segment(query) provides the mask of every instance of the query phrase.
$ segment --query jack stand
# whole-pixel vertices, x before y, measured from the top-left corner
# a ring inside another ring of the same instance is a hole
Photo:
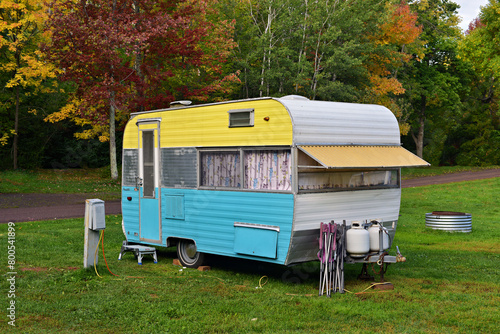
[[[390,264],[385,264],[385,270],[384,268],[384,264],[383,262],[380,266],[380,271],[379,271],[381,279],[381,283],[384,283],[384,275],[388,268],[388,265]]]
[[[370,281],[374,280],[374,277],[368,274],[367,265],[366,263],[363,263],[362,270],[358,277],[359,280]]]
[[[380,269],[379,273],[381,278],[379,283],[377,285],[373,286],[373,289],[380,290],[394,290],[394,287],[392,283],[384,281],[384,276],[385,272],[387,272],[389,264],[390,263],[385,263],[385,267],[384,269],[384,264],[383,261],[380,265]]]

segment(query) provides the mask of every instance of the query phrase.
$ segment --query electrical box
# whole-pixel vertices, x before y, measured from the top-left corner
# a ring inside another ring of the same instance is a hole
[[[87,199],[85,207],[85,226],[84,261],[84,268],[88,268],[97,265],[98,259],[99,231],[105,229],[105,216],[104,201],[99,199]]]
[[[97,199],[89,199],[87,201],[90,206],[89,229],[96,231],[105,229],[105,214],[104,201]]]

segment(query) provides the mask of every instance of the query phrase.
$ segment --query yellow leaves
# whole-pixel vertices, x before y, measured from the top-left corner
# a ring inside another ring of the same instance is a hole
[[[107,135],[103,135],[99,136],[99,141],[102,142],[108,142],[109,140],[109,134]]]
[[[406,123],[401,123],[399,124],[400,134],[403,135],[403,136],[408,134],[411,128],[410,124]]]
[[[8,143],[8,140],[11,136],[16,135],[16,131],[14,129],[10,129],[10,130],[11,131],[3,133],[0,138],[0,146],[4,146],[5,145]],[[10,135],[9,133],[10,132]]]
[[[55,78],[57,74],[57,70],[53,64],[43,61],[40,51],[36,51],[30,54],[21,54],[20,59],[20,64],[14,59],[9,62],[4,63],[3,66],[0,66],[0,71],[14,73],[14,75],[5,85],[6,88],[12,88],[17,86],[21,86],[25,88],[29,86],[34,87],[36,92],[44,90],[42,91],[46,92],[51,90],[47,87],[42,88],[43,81],[51,78]]]
[[[417,7],[419,11],[425,11],[429,6],[429,1],[427,0],[421,0],[417,3]]]
[[[78,111],[78,106],[81,102],[77,99],[73,99],[60,110],[51,114],[44,119],[45,122],[55,123],[64,120],[64,119],[73,118],[77,115]]]
[[[8,142],[9,135],[6,133],[4,133],[0,138],[0,146],[5,146]]]
[[[56,71],[54,65],[43,60],[43,55],[38,49],[38,45],[43,39],[41,32],[41,26],[46,19],[48,14],[42,1],[32,0],[24,0],[18,1],[2,0],[0,3],[0,9],[4,13],[0,20],[0,47],[5,47],[7,52],[4,53],[5,60],[0,67],[0,72],[6,72],[13,76],[5,84],[5,88],[22,87],[35,87],[35,92],[42,91],[42,81],[56,77]],[[44,92],[48,89],[43,88]]]
[[[376,95],[384,96],[390,93],[397,95],[404,94],[405,90],[400,82],[396,78],[392,78],[382,77],[375,75],[370,76],[370,81],[372,84],[372,92]]]
[[[16,10],[20,10],[21,11],[26,8],[26,5],[23,3],[19,1],[3,0],[2,1],[0,4],[0,9],[7,9],[11,8]]]
[[[78,139],[89,139],[97,137],[101,142],[105,142],[109,141],[109,125],[104,125],[94,124],[88,119],[81,117],[81,111],[80,109],[83,103],[82,100],[75,97],[57,112],[52,113],[43,120],[47,122],[53,123],[68,119],[75,123],[77,125],[87,128],[81,132],[75,133],[74,136]],[[117,118],[119,118],[120,114],[118,111]],[[95,110],[87,110],[88,113]]]
[[[109,128],[108,126],[102,127],[104,126],[93,126],[92,128],[84,130],[84,131],[77,133],[74,134],[75,138],[80,139],[89,139],[94,138],[97,136],[100,142],[105,142],[109,141]]]

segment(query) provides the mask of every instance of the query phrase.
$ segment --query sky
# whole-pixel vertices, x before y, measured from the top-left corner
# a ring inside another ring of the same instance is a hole
[[[462,21],[460,24],[460,26],[464,32],[468,29],[468,25],[473,19],[477,17],[480,11],[480,6],[485,6],[488,2],[488,0],[451,0],[462,7],[458,10],[458,15],[462,17]]]

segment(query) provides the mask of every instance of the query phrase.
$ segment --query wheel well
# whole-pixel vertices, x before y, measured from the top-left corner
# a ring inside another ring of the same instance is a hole
[[[192,241],[196,246],[196,241],[193,239],[187,238],[173,237],[169,237],[166,239],[166,243],[167,247],[177,246],[180,240]]]

